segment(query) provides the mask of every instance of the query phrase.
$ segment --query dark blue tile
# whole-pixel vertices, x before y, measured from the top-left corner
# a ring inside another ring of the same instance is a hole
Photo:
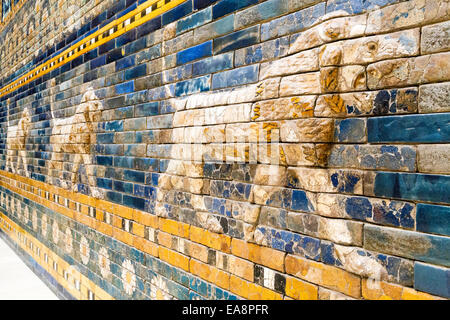
[[[115,39],[113,39],[99,46],[99,55],[101,55],[108,52],[112,50],[116,47],[115,44]]]
[[[97,186],[100,188],[111,190],[112,190],[112,180],[110,179],[101,178],[97,177]]]
[[[152,103],[140,104],[142,105],[137,105],[135,111],[135,115],[138,117],[142,117],[158,115],[159,113],[159,102],[150,102]]]
[[[418,142],[423,143],[446,142],[450,141],[450,113],[441,113],[439,114],[427,114],[415,115],[395,116],[377,117],[368,119],[367,129],[369,142]]]
[[[98,165],[111,166],[112,166],[113,162],[113,158],[110,156],[96,156],[96,160]]]
[[[218,1],[219,0],[193,0],[194,2],[194,8],[195,10],[199,10],[205,8],[210,5]]]
[[[259,41],[259,26],[255,26],[239,31],[238,31],[222,37],[214,39],[214,55],[218,54],[233,50],[253,45]]]
[[[205,24],[208,22],[212,21],[212,12],[211,8],[208,9],[199,11],[183,19],[178,21],[177,26],[177,34],[179,34],[185,31],[193,29]]]
[[[428,201],[440,203],[450,203],[450,193],[447,191],[450,190],[450,176],[446,175],[411,174],[403,173],[381,172],[377,172],[375,177],[374,186],[374,196],[424,201]]]
[[[145,184],[145,173],[140,171],[126,170],[125,169],[123,173],[124,175],[124,180],[132,181],[133,182]]]
[[[147,44],[147,39],[144,37],[142,37],[137,40],[125,46],[125,55],[129,55],[139,51],[145,48]]]
[[[105,20],[107,19],[107,11],[103,12],[94,18],[91,22],[91,28],[93,28],[100,24],[101,23]]]
[[[161,28],[162,24],[161,20],[161,16],[160,16],[146,22],[137,28],[137,38],[140,38],[152,32]]]
[[[124,194],[123,197],[123,204],[132,208],[144,211],[145,209],[145,199],[140,198]]]
[[[300,190],[296,190],[294,189],[292,193],[292,203],[290,207],[290,209],[298,211],[311,212],[315,210],[312,204],[307,195],[304,191]]]
[[[416,220],[417,230],[423,232],[429,233],[433,233],[450,236],[450,207],[446,206],[442,206],[425,204],[417,204]]]
[[[158,159],[148,158],[136,158],[135,161],[135,169],[139,170],[148,171],[159,171],[159,161]]]
[[[92,70],[88,72],[83,75],[83,81],[84,83],[93,81],[94,80],[98,78],[98,70],[96,69],[97,70]]]
[[[125,80],[129,80],[144,76],[147,72],[147,68],[146,64],[142,64],[126,71],[125,74],[124,78]]]
[[[134,55],[132,56],[128,56],[124,58],[117,61],[116,62],[116,72],[121,70],[124,69],[131,67],[135,65],[135,57]]]
[[[389,4],[399,2],[399,0],[331,0],[327,2],[327,13],[335,11],[342,10],[346,11],[351,14],[358,14],[366,11],[369,9],[373,9],[385,6]]]
[[[416,262],[414,268],[414,288],[417,290],[429,293],[435,295],[447,298],[450,298],[450,269]]]
[[[254,83],[258,81],[259,65],[252,65],[250,66],[243,67],[227,71],[222,72],[213,75],[212,84],[212,89],[217,89],[236,86],[245,84]]]
[[[120,193],[113,191],[109,191],[107,192],[106,193],[106,199],[115,203],[122,204],[123,199],[123,195]]]
[[[177,6],[171,10],[167,12],[162,15],[162,25],[164,26],[181,18],[191,13],[192,11],[192,0],[189,0],[184,3],[180,5]]]
[[[107,19],[111,18],[113,16],[126,8],[126,0],[116,0],[113,6],[107,10]]]
[[[212,41],[209,41],[204,43],[187,49],[182,51],[178,52],[176,56],[177,61],[177,65],[179,65],[187,63],[205,57],[211,56],[212,54]]]
[[[115,191],[127,193],[132,194],[133,192],[133,183],[126,182],[114,180],[113,183],[114,189]]]
[[[121,47],[137,39],[137,34],[136,29],[133,29],[129,31],[122,35],[117,38],[116,39],[116,47]]]
[[[259,0],[222,0],[213,6],[213,19],[216,19],[235,11],[244,8],[253,4],[257,4]]]
[[[83,61],[86,62],[90,61],[98,57],[98,48],[97,48],[88,52],[83,55]]]
[[[123,58],[123,53],[121,48],[117,48],[107,53],[106,58],[106,63],[110,63],[118,60]]]
[[[123,83],[115,86],[115,90],[116,94],[124,94],[129,93],[134,91],[134,81],[128,81],[130,82]]]
[[[364,142],[366,133],[366,124],[364,119],[353,118],[349,119],[345,119],[339,120],[338,118],[335,122],[335,130],[334,134],[336,142]]]

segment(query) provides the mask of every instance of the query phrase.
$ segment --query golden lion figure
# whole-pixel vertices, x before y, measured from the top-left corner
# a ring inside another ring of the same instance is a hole
[[[72,190],[76,192],[76,186],[78,179],[78,171],[82,163],[85,165],[88,183],[91,188],[92,196],[99,197],[100,193],[96,186],[96,181],[92,151],[92,147],[96,142],[96,126],[101,117],[101,112],[102,106],[93,89],[89,88],[82,98],[81,103],[76,108],[75,114],[66,118],[56,118],[53,108],[51,109],[53,119],[52,130],[52,135],[50,139],[53,149],[51,162],[51,168],[59,169],[62,173],[64,154],[69,154],[73,155],[71,177]],[[63,187],[69,188],[67,181]]]
[[[28,160],[26,154],[26,141],[29,134],[31,130],[31,113],[29,109],[25,108],[22,113],[19,121],[17,125],[10,125],[11,121],[9,111],[8,112],[7,144],[7,153],[6,170],[10,169],[14,173],[18,173],[21,164],[23,165],[25,174],[28,178],[30,175],[28,169]],[[15,164],[14,159],[17,153],[17,161]]]

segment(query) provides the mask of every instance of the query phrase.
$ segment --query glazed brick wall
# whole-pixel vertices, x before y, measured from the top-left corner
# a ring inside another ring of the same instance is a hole
[[[450,76],[449,29],[450,5],[448,1],[342,0],[189,0],[85,53],[46,74],[0,97],[0,172],[1,228],[15,240],[11,225],[26,236],[22,246],[45,271],[41,276],[55,280],[70,299],[449,299],[450,229]],[[142,6],[147,1],[64,1],[27,2],[1,30],[1,88],[109,23]],[[79,272],[67,275],[68,269],[48,264],[29,244],[34,240]],[[86,124],[79,106],[97,107]],[[22,125],[28,109],[29,124]]]

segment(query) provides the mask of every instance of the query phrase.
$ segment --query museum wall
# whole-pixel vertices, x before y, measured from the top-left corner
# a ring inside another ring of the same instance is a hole
[[[266,0],[159,0],[74,1],[70,0],[2,1],[0,44],[0,232],[41,278],[65,299],[450,299],[450,39],[450,2],[446,0]]]

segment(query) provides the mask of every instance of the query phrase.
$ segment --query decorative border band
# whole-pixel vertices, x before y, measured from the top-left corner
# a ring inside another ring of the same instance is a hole
[[[26,74],[0,89],[0,97],[1,97],[16,90],[30,82],[35,80],[41,77],[55,69],[98,47],[107,42],[137,27],[188,0],[149,0],[142,4],[132,11],[117,19],[111,22],[94,33],[84,38],[53,58],[41,64]]]
[[[31,235],[0,211],[0,230],[4,232],[7,236],[21,248],[45,270],[75,298],[81,300],[113,300],[114,298],[77,270],[42,243]]]

